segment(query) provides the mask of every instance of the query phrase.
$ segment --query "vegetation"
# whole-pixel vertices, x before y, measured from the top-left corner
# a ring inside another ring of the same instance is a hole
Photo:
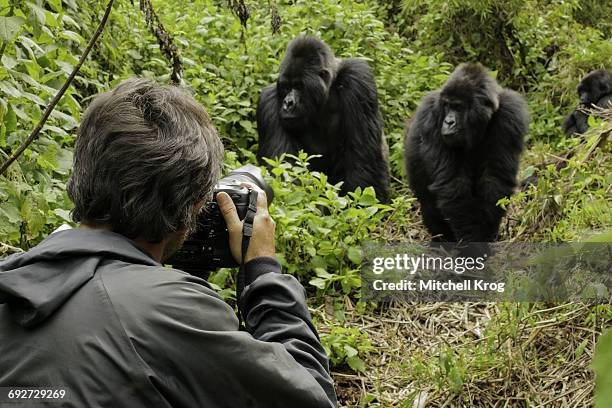
[[[255,109],[260,89],[274,80],[287,42],[301,32],[323,38],[340,57],[360,57],[369,61],[375,73],[390,153],[394,198],[390,205],[379,204],[370,188],[341,197],[323,174],[309,173],[307,155],[297,156],[295,165],[279,159],[268,176],[276,196],[271,211],[277,223],[277,249],[282,265],[308,288],[311,310],[330,356],[343,406],[501,406],[509,401],[511,406],[569,406],[592,403],[594,382],[590,365],[598,337],[612,322],[610,305],[558,304],[368,304],[360,301],[362,245],[371,240],[419,242],[428,239],[403,175],[402,128],[424,94],[441,86],[456,63],[478,59],[492,69],[503,84],[525,93],[533,115],[528,149],[523,157],[520,179],[536,175],[538,181],[502,204],[510,209],[500,238],[509,241],[552,242],[578,240],[612,228],[612,156],[608,139],[612,128],[612,112],[603,112],[585,136],[566,139],[560,130],[563,118],[576,104],[575,88],[582,75],[595,68],[610,67],[612,52],[609,2],[569,0],[440,0],[366,1],[326,0],[245,1],[251,14],[244,26],[224,0],[187,1],[148,1],[180,52],[183,83],[208,110],[225,144],[227,169],[254,160],[257,140]],[[165,57],[137,2],[116,0],[104,33],[68,91],[56,107],[37,139],[0,179],[0,250],[29,249],[62,223],[70,223],[70,203],[64,190],[72,163],[72,148],[80,114],[94,95],[135,74],[170,83],[174,64]],[[3,162],[27,136],[74,67],[96,29],[106,3],[69,0],[0,0],[0,158]],[[225,298],[232,299],[233,270],[220,270],[210,278]],[[610,340],[600,354],[610,356]]]

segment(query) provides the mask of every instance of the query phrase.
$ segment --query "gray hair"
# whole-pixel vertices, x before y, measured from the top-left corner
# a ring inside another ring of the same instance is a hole
[[[131,238],[139,237],[157,243],[170,233],[182,229],[192,230],[197,222],[196,204],[203,199],[210,199],[214,185],[218,179],[223,159],[223,146],[204,108],[186,90],[173,86],[163,86],[146,79],[130,79],[123,82],[114,90],[97,96],[83,115],[74,150],[73,171],[67,185],[68,195],[75,205],[71,217],[76,221],[110,225],[114,231]]]

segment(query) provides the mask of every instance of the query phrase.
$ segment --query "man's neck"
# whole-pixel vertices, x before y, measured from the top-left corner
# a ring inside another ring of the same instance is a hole
[[[156,261],[161,263],[167,241],[163,240],[159,242],[154,243],[141,238],[136,238],[131,240],[133,240],[139,248],[146,252],[150,257]],[[78,228],[91,229],[98,229],[103,230],[112,231],[112,227],[107,224],[96,224],[85,222],[81,222]]]

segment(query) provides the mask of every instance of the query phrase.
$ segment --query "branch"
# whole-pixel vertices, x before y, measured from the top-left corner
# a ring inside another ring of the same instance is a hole
[[[114,0],[109,0],[105,13],[96,31],[87,46],[79,61],[64,84],[47,107],[43,115],[38,123],[29,136],[11,156],[4,162],[0,168],[0,175],[2,175],[7,169],[31,144],[38,136],[53,110],[73,81],[94,45],[102,33],[111,11]]]
[[[19,253],[24,252],[23,249],[4,243],[0,242],[0,253],[3,254],[8,254]]]
[[[173,84],[179,85],[181,82],[182,71],[183,71],[179,48],[174,43],[172,37],[167,31],[159,19],[150,0],[140,0],[140,9],[145,15],[145,22],[151,32],[157,39],[161,52],[166,58],[172,62],[172,69],[171,80]]]

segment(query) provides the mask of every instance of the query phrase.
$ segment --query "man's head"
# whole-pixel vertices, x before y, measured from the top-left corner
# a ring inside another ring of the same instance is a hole
[[[84,113],[75,146],[73,172],[67,184],[68,195],[75,205],[72,214],[74,221],[110,226],[112,230],[130,238],[158,242],[171,235],[183,235],[195,227],[198,211],[203,201],[211,199],[214,185],[218,179],[223,157],[223,146],[205,110],[185,91],[175,86],[161,86],[150,80],[130,79],[120,84],[116,89],[98,96]]]

